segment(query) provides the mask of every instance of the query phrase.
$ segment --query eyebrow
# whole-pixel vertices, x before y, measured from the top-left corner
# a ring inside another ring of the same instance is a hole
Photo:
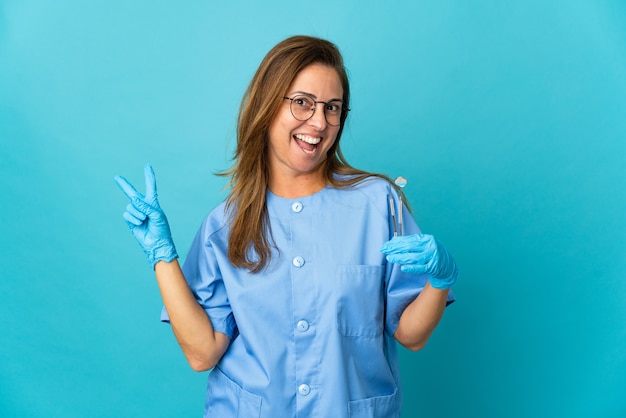
[[[295,91],[290,94],[291,96],[296,95],[304,95],[309,97],[313,99],[313,100],[317,100],[317,96],[316,96],[313,94],[307,92],[301,91]],[[340,98],[334,98],[327,101],[328,102],[333,102],[338,101],[342,103],[343,103],[343,100]]]

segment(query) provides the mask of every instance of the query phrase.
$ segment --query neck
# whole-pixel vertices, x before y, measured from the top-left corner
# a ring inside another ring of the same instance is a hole
[[[307,196],[314,194],[326,187],[327,183],[320,172],[310,173],[310,174],[287,177],[270,176],[269,187],[270,191],[276,195],[285,198],[295,198]]]

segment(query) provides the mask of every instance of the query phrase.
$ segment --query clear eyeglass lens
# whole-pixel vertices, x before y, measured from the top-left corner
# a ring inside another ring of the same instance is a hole
[[[326,104],[324,109],[327,122],[332,125],[336,126],[340,124],[340,119],[342,112],[342,106],[341,102],[330,102]]]
[[[291,101],[291,109],[294,117],[299,120],[306,120],[310,118],[313,114],[315,110],[315,102],[311,98],[304,96],[295,96]]]

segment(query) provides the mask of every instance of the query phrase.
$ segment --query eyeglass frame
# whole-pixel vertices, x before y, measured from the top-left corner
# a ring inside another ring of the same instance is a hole
[[[305,94],[297,94],[291,98],[284,95],[283,100],[290,100],[290,112],[295,119],[302,122],[307,121],[313,117],[315,113],[317,108],[317,104],[321,103],[325,105],[335,102],[341,103],[342,108],[339,117],[339,123],[336,125],[331,124],[328,120],[326,112],[326,108],[324,106],[324,117],[326,122],[331,126],[340,126],[342,118],[345,112],[352,110],[347,107],[344,107],[344,101],[337,99],[326,102],[324,101],[316,101],[311,97]],[[295,116],[292,109],[292,105],[294,100],[299,97],[305,97],[313,101],[314,106],[312,108],[313,110],[308,118],[304,119],[300,119]]]

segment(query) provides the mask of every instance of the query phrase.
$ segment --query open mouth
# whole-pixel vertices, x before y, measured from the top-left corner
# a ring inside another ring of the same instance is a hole
[[[295,134],[293,137],[304,152],[308,154],[314,154],[316,150],[318,145],[322,139],[321,137],[312,137],[307,135],[301,134]]]

